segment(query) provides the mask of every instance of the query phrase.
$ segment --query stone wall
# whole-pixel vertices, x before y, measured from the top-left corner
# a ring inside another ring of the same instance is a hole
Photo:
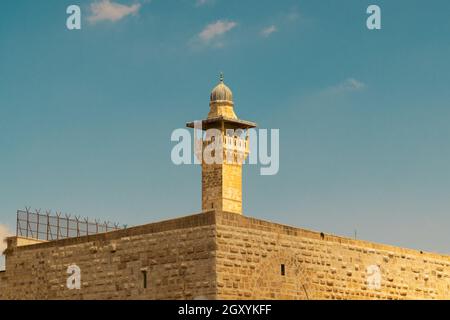
[[[215,210],[222,210],[223,206],[222,199],[222,184],[223,180],[222,173],[222,166],[219,164],[207,164],[203,162],[202,165],[202,211]]]
[[[450,299],[450,257],[345,238],[294,228],[233,214],[224,213],[217,216],[217,257],[216,261],[218,294],[218,299]],[[374,271],[380,271],[378,282],[374,280]]]
[[[214,298],[216,289],[214,256],[215,244],[214,215],[208,214],[201,214],[178,219],[85,237],[73,238],[30,245],[8,247],[7,251],[6,272],[0,273],[0,299],[192,299],[197,297]],[[66,283],[69,276],[66,268],[75,263],[81,270],[81,289],[68,290]],[[144,272],[147,272],[147,288],[144,288]]]
[[[242,165],[237,163],[224,163],[222,170],[222,175],[227,178],[223,178],[223,208],[227,208],[225,211],[242,214]]]
[[[6,272],[0,272],[0,299],[192,299],[196,298],[225,299],[450,299],[450,257],[446,256],[345,238],[286,226],[243,216],[238,214],[208,212],[201,214],[96,235],[32,244],[22,239],[10,238],[6,252]],[[69,290],[66,286],[68,266],[74,264],[81,268],[81,290]],[[144,289],[144,271],[147,275],[147,287]],[[379,269],[379,277],[373,277]]]
[[[225,211],[242,214],[242,165],[237,163],[209,164],[202,163],[202,207],[204,211],[214,210],[219,211]]]
[[[0,297],[2,296],[1,292],[6,292],[7,288],[8,290],[6,279],[6,272],[4,271],[0,271]]]

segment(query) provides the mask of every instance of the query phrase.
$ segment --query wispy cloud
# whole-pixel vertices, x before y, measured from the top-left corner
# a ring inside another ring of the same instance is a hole
[[[216,38],[221,36],[223,35],[237,26],[237,23],[233,21],[221,20],[219,20],[206,26],[198,35],[201,40],[205,42],[209,42]]]
[[[225,34],[237,26],[237,22],[233,21],[225,20],[218,20],[215,22],[207,25],[195,36],[189,41],[189,45],[195,50],[200,49],[207,47],[211,47],[220,48],[225,46],[224,37]]]
[[[102,21],[108,21],[115,22],[120,20],[129,15],[136,15],[141,8],[141,4],[137,3],[130,5],[126,5],[114,2],[110,0],[100,0],[102,1],[97,1],[91,4],[90,7],[91,14],[88,18],[89,23],[96,23]]]
[[[5,225],[0,224],[0,270],[3,270],[4,268],[4,258],[2,255],[3,251],[6,249],[6,245],[5,241],[6,237],[11,236],[12,234],[12,232],[8,229],[9,228]]]
[[[196,5],[198,7],[206,5],[210,5],[214,3],[213,2],[216,0],[196,0],[195,6]]]
[[[300,19],[301,17],[303,21],[303,19],[297,7],[295,6],[289,9],[288,11],[284,11],[277,14],[270,18],[272,24],[264,26],[259,32],[259,35],[264,38],[270,37],[273,33],[277,32],[281,29],[284,31],[288,30],[292,30]]]
[[[300,18],[300,14],[298,8],[296,7],[292,7],[289,12],[285,15],[286,20],[292,22],[298,20]]]
[[[261,30],[260,35],[264,37],[268,37],[274,33],[274,32],[278,31],[277,27],[275,25],[271,25],[271,26],[266,27]]]
[[[353,92],[362,90],[366,88],[366,84],[354,78],[347,78],[347,79],[340,83],[334,86],[330,87],[327,91],[331,93],[338,93],[336,94],[342,93]]]

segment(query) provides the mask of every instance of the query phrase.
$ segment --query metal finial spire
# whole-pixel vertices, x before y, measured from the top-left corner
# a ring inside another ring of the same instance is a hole
[[[220,74],[219,78],[220,82],[223,82],[224,80],[223,72],[220,72]]]

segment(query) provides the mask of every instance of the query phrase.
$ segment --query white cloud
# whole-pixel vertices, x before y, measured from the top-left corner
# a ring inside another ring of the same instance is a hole
[[[268,37],[273,33],[277,31],[277,27],[274,25],[272,25],[262,29],[260,33],[262,37]]]
[[[237,26],[237,23],[233,21],[221,20],[219,20],[214,23],[212,23],[206,26],[198,35],[199,39],[206,43],[211,42],[212,40],[217,38],[223,35]]]
[[[12,236],[12,231],[11,233],[7,226],[0,224],[0,270],[3,270],[4,268],[4,258],[2,254],[5,249],[6,249],[6,245],[5,241],[6,237],[11,236]]]
[[[332,87],[328,90],[332,93],[342,93],[358,91],[363,90],[366,86],[364,83],[356,79],[352,78],[348,78],[342,82]]]
[[[94,2],[90,6],[91,14],[88,18],[88,22],[95,23],[101,21],[106,21],[106,20],[114,22],[118,21],[131,14],[135,16],[141,7],[141,3],[136,3],[128,6],[118,3],[113,2],[110,0],[102,0]]]

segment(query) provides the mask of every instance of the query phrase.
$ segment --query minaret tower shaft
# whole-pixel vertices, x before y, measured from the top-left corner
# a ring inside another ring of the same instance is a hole
[[[201,160],[202,170],[202,211],[206,212],[211,210],[231,212],[242,215],[242,165],[249,153],[249,142],[248,129],[256,127],[255,123],[239,119],[234,112],[233,93],[225,84],[221,73],[218,85],[212,91],[210,97],[210,110],[206,119],[187,123],[187,127],[199,129],[207,132],[198,144],[196,140],[197,158]]]

